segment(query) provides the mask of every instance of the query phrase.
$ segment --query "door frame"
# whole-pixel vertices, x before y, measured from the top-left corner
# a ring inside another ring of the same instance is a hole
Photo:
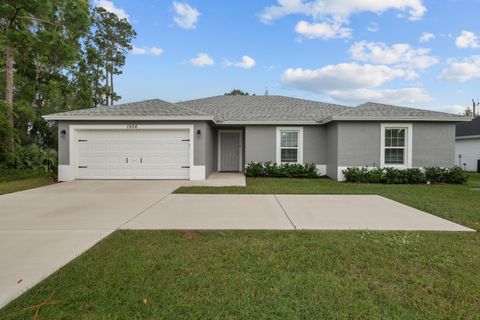
[[[219,173],[221,170],[221,137],[222,133],[237,133],[239,136],[239,161],[238,172],[242,172],[243,152],[243,139],[242,130],[238,129],[234,130],[230,129],[220,129],[218,130],[217,147],[217,169]]]
[[[92,125],[84,124],[69,125],[69,155],[70,167],[72,171],[73,179],[79,179],[78,162],[78,152],[77,130],[125,130],[129,131],[140,130],[189,130],[190,143],[189,150],[189,161],[190,171],[189,169],[190,181],[192,178],[192,169],[194,166],[194,125],[169,125],[147,124],[136,123],[132,121],[132,122],[121,124],[96,124]]]

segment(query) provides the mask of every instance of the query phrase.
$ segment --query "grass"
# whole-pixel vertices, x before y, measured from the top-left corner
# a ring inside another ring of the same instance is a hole
[[[389,319],[476,319],[480,313],[480,249],[480,238],[465,233],[403,232],[258,232],[252,231],[234,232],[118,231],[0,311],[0,319],[30,319],[33,312],[18,312],[27,307],[42,302],[53,294],[54,304],[43,306],[39,319],[297,319],[348,318]]]
[[[15,192],[39,187],[55,183],[52,177],[42,172],[35,171],[13,170],[0,170],[0,195]]]
[[[0,319],[31,319],[35,312],[24,308],[43,302],[51,296],[54,303],[43,306],[39,313],[39,319],[319,319],[325,318],[348,319],[354,318],[381,319],[479,319],[480,309],[480,238],[479,233],[331,231],[226,231],[192,232],[170,231],[117,231],[1,310]],[[348,184],[324,180],[249,179],[247,188],[180,188],[177,193],[316,193],[379,194],[477,229],[480,224],[480,193],[469,190],[480,185],[480,175],[473,175],[467,186],[441,185],[430,186],[372,185]]]

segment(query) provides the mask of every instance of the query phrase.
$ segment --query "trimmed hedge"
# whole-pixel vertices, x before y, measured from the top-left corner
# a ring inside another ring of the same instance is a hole
[[[262,163],[258,162],[252,162],[246,165],[245,174],[248,177],[265,177],[288,178],[318,178],[319,176],[316,166],[313,164],[304,164],[306,165],[291,163],[286,163],[278,165],[276,163],[268,162]]]
[[[427,168],[423,171],[417,168],[400,169],[390,168],[374,168],[370,169],[367,167],[357,168],[359,167],[350,167],[342,171],[347,182],[373,183],[382,184],[406,184],[435,183],[462,184],[468,181],[468,174],[459,167],[447,168],[431,167]]]
[[[447,168],[434,167],[430,167],[425,169],[426,180],[435,183],[459,184],[467,183],[469,175],[463,170],[459,167]]]

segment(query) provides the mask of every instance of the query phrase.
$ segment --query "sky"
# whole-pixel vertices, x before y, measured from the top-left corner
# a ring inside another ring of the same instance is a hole
[[[354,106],[367,101],[372,101],[456,113],[460,113],[471,104],[472,98],[480,99],[480,19],[478,15],[480,0],[232,0],[225,1],[203,0],[170,1],[163,0],[92,0],[93,5],[103,7],[130,22],[137,33],[132,50],[128,53],[123,73],[115,79],[115,87],[122,98],[119,103],[157,98],[172,102],[182,101],[223,94],[235,88],[259,95],[282,95]]]

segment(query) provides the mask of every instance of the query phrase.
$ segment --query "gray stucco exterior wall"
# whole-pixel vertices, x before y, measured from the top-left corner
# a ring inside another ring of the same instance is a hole
[[[437,166],[444,167],[451,167],[455,165],[455,123],[414,123],[413,125],[412,166],[417,167]]]
[[[246,163],[252,162],[276,162],[276,138],[277,126],[272,125],[268,126],[245,126],[245,157]],[[323,126],[303,126],[303,163],[326,164],[327,153],[326,130]]]
[[[215,149],[217,145],[216,140],[216,131],[210,125],[206,124],[204,129],[205,135],[204,134],[205,142],[205,160],[206,178],[211,172],[216,171],[216,156],[217,154]]]
[[[380,122],[340,122],[338,125],[338,166],[380,166],[380,152],[381,130],[381,126]]]
[[[337,179],[338,154],[338,123],[332,123],[327,125],[326,131],[327,149],[327,174],[330,178]]]
[[[245,151],[245,163],[247,164],[250,162],[276,162],[276,126],[245,126],[245,141],[244,145]]]
[[[449,167],[454,165],[455,135],[455,123],[433,122],[412,122],[412,166],[417,167],[436,166]],[[338,125],[338,166],[380,166],[381,140],[381,123],[388,123],[386,122],[340,122]]]
[[[326,128],[323,126],[303,126],[303,148],[304,152],[303,157],[303,163],[313,163],[318,165],[322,165],[326,164],[327,160],[327,149]]]
[[[213,131],[210,126],[206,121],[192,121],[188,122],[182,121],[138,121],[137,124],[164,125],[194,125],[194,130],[193,134],[194,138],[194,165],[204,165],[206,168],[206,172],[214,166],[213,157],[213,148],[212,144],[213,136]],[[132,122],[114,121],[58,121],[58,157],[59,165],[70,165],[69,152],[69,125],[93,125],[124,124],[126,125]],[[197,130],[201,130],[200,136],[196,135]],[[59,133],[63,130],[67,131],[65,135]]]

